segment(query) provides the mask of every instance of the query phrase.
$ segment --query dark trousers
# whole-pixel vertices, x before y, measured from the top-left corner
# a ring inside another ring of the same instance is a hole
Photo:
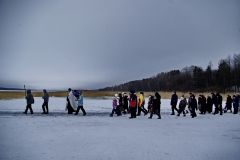
[[[207,110],[210,114],[212,111],[212,104],[207,104]]]
[[[219,113],[219,111],[221,116],[222,114],[222,105],[218,105],[220,106],[216,105],[215,108],[215,110],[214,115]]]
[[[67,108],[68,110],[68,114],[72,114],[74,111],[75,113],[75,111],[70,104],[69,104]]]
[[[181,108],[183,109],[179,109],[178,112],[179,116],[183,111],[184,116],[185,114],[186,116],[185,109]]]
[[[234,107],[234,111],[233,114],[237,114],[238,112],[238,107]]]
[[[43,112],[45,113],[48,113],[48,102],[44,102],[42,106]],[[46,112],[45,111],[45,106],[46,108]]]
[[[149,113],[148,112],[144,107],[145,106],[138,106],[138,114],[136,115],[141,115],[141,111],[142,112],[145,114]]]
[[[30,113],[33,114],[33,112],[31,104],[29,104],[26,106],[25,113],[27,113],[28,109],[30,109]]]
[[[124,114],[128,113],[128,105],[127,104],[123,106],[124,111],[123,112]],[[125,110],[126,110],[126,111],[125,112]]]
[[[219,105],[215,104],[214,103],[215,109],[213,114],[218,114],[219,110],[218,112],[218,106]]]
[[[175,109],[178,113],[178,109],[177,109],[175,104],[171,106],[173,107],[171,108],[172,110],[172,114],[176,114],[174,112]]]
[[[86,115],[85,108],[84,110],[83,106],[78,106],[78,107],[75,114],[76,115],[77,115],[77,113],[78,115],[80,108],[83,113],[83,115]]]
[[[195,110],[196,108],[195,107],[191,107],[191,114],[192,118],[196,117],[197,115]]]
[[[206,109],[205,105],[201,105],[201,109],[199,109],[201,113],[199,114],[205,114],[206,113]]]
[[[130,107],[131,118],[136,118],[136,107]]]
[[[158,104],[157,109],[160,114],[161,112],[160,111],[161,105],[162,104]]]
[[[113,108],[111,113],[110,116],[113,116],[114,112],[115,113],[119,116],[120,115],[119,111],[115,108]]]
[[[231,104],[227,104],[224,110],[224,112],[227,112],[229,109],[232,113],[232,108]]]
[[[121,108],[124,108],[122,106],[118,105],[116,109],[119,114],[121,115]]]
[[[158,111],[157,107],[156,109],[150,110],[150,118],[152,118],[154,112],[156,115],[158,115],[159,119],[161,117],[159,112]]]

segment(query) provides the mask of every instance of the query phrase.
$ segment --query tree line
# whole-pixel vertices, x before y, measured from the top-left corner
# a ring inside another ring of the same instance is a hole
[[[233,57],[229,56],[225,59],[221,59],[218,63],[218,68],[213,70],[212,66],[212,62],[210,61],[205,70],[201,67],[192,65],[193,66],[186,67],[181,70],[172,70],[168,72],[162,72],[154,76],[145,79],[132,81],[122,84],[104,88],[99,90],[104,91],[127,91],[131,90],[140,91],[170,91],[175,90],[185,92],[191,91],[194,92],[222,92],[224,93],[228,91],[234,92],[238,92],[240,88],[240,54],[234,54]]]

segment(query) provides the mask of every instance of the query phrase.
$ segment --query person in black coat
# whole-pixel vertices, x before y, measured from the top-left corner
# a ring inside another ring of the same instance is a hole
[[[212,94],[212,102],[215,108],[215,109],[214,113],[218,113],[217,99],[217,97],[214,93],[210,93]]]
[[[123,114],[125,114],[129,112],[128,109],[128,101],[129,99],[126,93],[123,93],[123,110],[124,108]]]
[[[194,94],[192,94],[190,103],[189,106],[190,104],[191,114],[192,118],[197,117],[197,115],[195,111],[196,109],[197,111],[197,101]]]
[[[171,98],[171,103],[170,103],[172,107],[171,106],[172,112],[171,116],[172,115],[175,115],[174,109],[175,110],[178,112],[178,109],[176,107],[178,101],[178,97],[175,90],[174,92],[173,90],[174,93]]]
[[[118,114],[119,112],[121,116],[122,115],[121,112],[122,109],[123,111],[123,107],[122,100],[123,102],[122,98],[123,100],[122,95],[120,92],[118,95],[118,103],[119,105],[117,107]]]
[[[212,111],[213,102],[212,104],[212,99],[208,94],[207,98],[207,102],[206,107],[208,112],[211,113]]]
[[[218,92],[216,95],[216,101],[217,105],[216,103],[217,107],[215,109],[214,115],[219,113],[219,111],[221,116],[222,114],[222,97]]]
[[[232,114],[232,99],[230,95],[228,95],[227,98],[226,102],[226,106],[224,112],[225,114],[229,109]]]
[[[201,95],[201,113],[199,114],[205,114],[206,112],[206,97],[203,95]]]
[[[156,91],[155,96],[157,100],[157,108],[159,113],[161,113],[161,95],[157,92]]]
[[[159,114],[157,107],[158,108],[157,104],[158,104],[156,97],[152,96],[150,96],[149,99],[148,103],[148,107],[150,111],[150,117],[148,117],[148,119],[152,119],[153,113],[155,113],[158,117],[158,119],[162,119],[161,118],[160,112]]]
[[[34,98],[32,94],[31,95],[31,91],[29,88],[27,91],[27,96],[25,98],[27,101],[27,105],[25,111],[22,113],[27,114],[28,109],[29,109],[31,114],[34,114],[32,109],[32,105],[34,102]]]

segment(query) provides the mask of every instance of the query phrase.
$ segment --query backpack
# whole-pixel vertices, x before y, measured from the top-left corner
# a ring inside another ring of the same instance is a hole
[[[34,104],[34,99],[33,97],[32,104]]]

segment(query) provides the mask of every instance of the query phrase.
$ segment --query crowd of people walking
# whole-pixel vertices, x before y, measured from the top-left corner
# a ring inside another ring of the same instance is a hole
[[[194,94],[190,92],[187,100],[184,95],[181,96],[178,104],[178,96],[176,92],[177,91],[173,91],[170,102],[172,114],[170,115],[175,115],[176,110],[176,116],[180,116],[182,113],[184,117],[189,113],[192,118],[197,117],[197,112],[199,109],[199,114],[213,113],[213,115],[217,114],[221,115],[229,111],[234,114],[238,113],[240,106],[240,95],[238,94],[232,96],[228,95],[226,101],[226,106],[222,107],[223,99],[220,93],[212,93],[206,97],[201,93],[197,98]],[[130,114],[130,119],[136,118],[137,116],[141,116],[142,112],[145,117],[148,113],[149,115],[148,119],[152,119],[154,114],[158,116],[158,119],[161,119],[161,95],[156,91],[154,95],[150,94],[148,98],[147,109],[145,107],[145,99],[144,92],[139,92],[139,97],[134,91],[130,91],[128,95],[125,92],[121,93],[115,94],[112,102],[112,111],[110,114],[110,118],[115,114],[120,117],[123,114]],[[79,111],[81,110],[84,116],[87,114],[83,106],[83,96],[82,91],[73,90],[69,87],[68,94],[66,100],[66,106],[65,110],[70,114],[78,115]],[[27,94],[25,98],[27,101],[27,105],[25,111],[22,113],[27,114],[29,108],[31,114],[34,114],[32,108],[32,104],[34,104],[34,98],[31,92],[31,90],[27,90]],[[48,104],[49,100],[49,95],[45,88],[43,94],[42,114],[48,114],[49,112]]]
[[[188,101],[183,94],[181,97],[179,103],[178,102],[178,96],[174,90],[172,95],[170,102],[172,114],[170,115],[175,115],[175,111],[177,112],[177,116],[183,114],[184,118],[189,112],[192,118],[197,117],[197,112],[199,109],[199,114],[213,113],[213,115],[217,114],[221,115],[229,110],[232,112],[232,106],[234,110],[232,114],[237,114],[240,106],[240,94],[233,95],[233,99],[229,94],[227,97],[226,104],[224,108],[222,107],[223,99],[220,93],[212,93],[206,97],[202,93],[197,97],[193,94],[190,91]],[[130,113],[131,116],[129,118],[131,119],[141,115],[141,112],[143,112],[145,117],[149,112],[150,116],[147,118],[151,119],[154,113],[158,116],[158,119],[161,119],[161,95],[157,92],[153,95],[149,95],[147,106],[147,111],[144,106],[145,102],[144,93],[141,91],[138,98],[137,95],[134,91],[129,91],[129,98],[126,93],[115,94],[115,97],[113,101],[113,109],[110,115],[112,117],[115,112],[119,116],[123,114]],[[123,99],[127,99],[129,101],[123,101]],[[123,107],[124,106],[129,106],[129,108]],[[124,110],[127,109],[127,112]]]

